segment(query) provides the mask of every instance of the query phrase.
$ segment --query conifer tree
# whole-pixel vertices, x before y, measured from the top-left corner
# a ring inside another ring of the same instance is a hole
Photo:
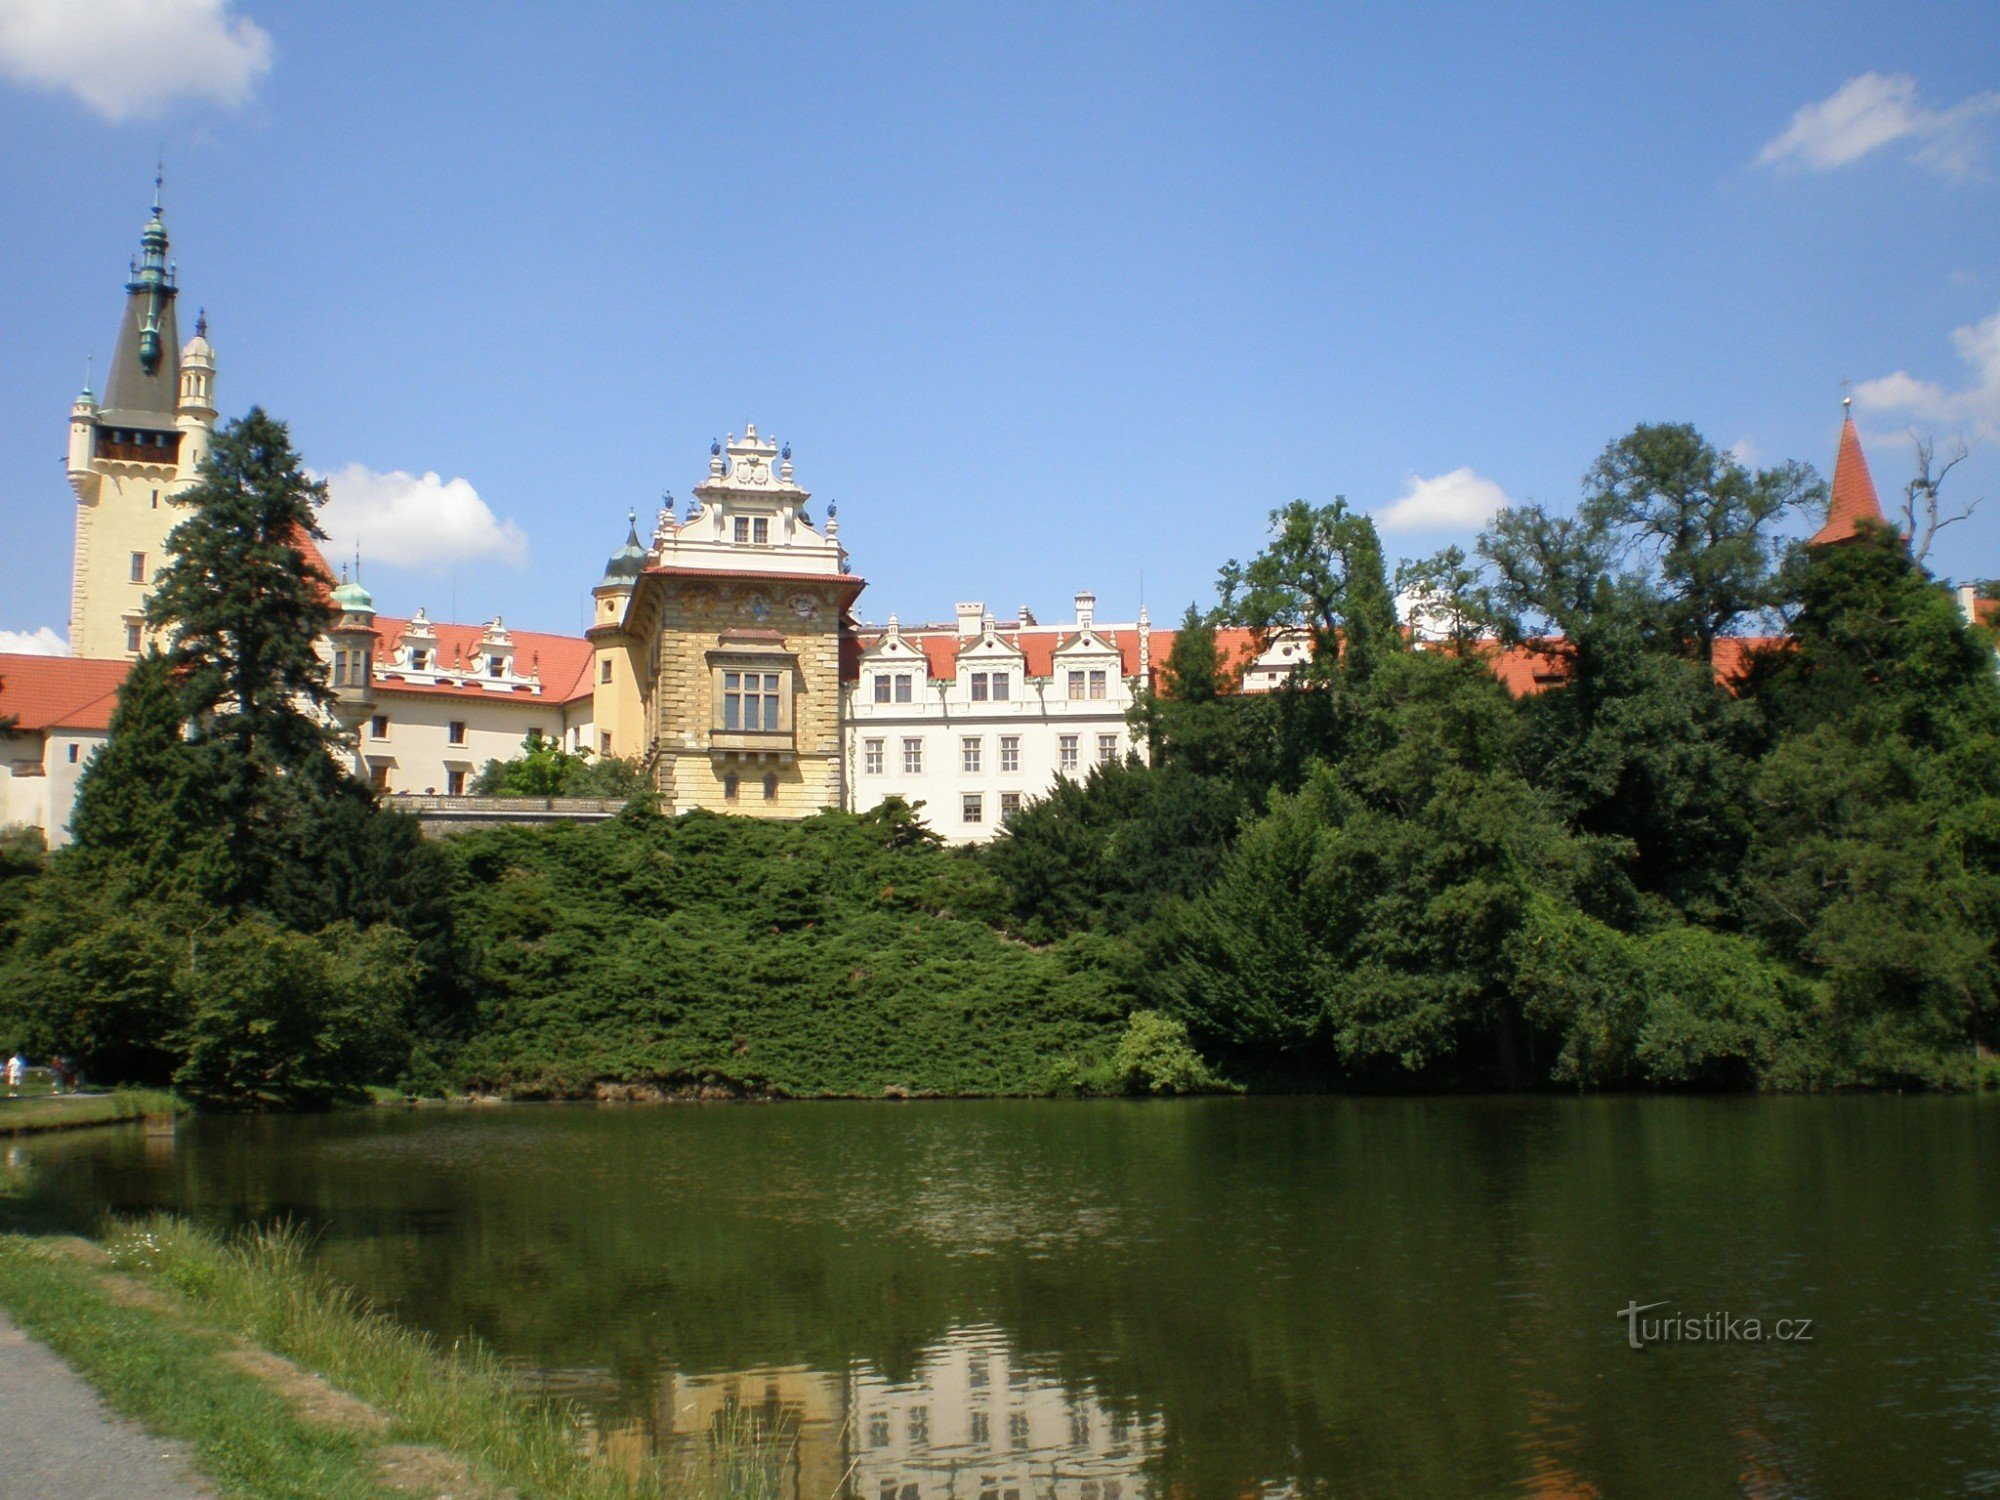
[[[134,664],[120,688],[106,743],[90,760],[80,780],[70,827],[79,852],[101,864],[107,860],[128,868],[150,889],[169,882],[169,866],[185,862],[192,842],[201,838],[206,821],[195,806],[199,795],[192,756],[184,737],[185,716],[179,692],[164,656],[150,650]]]
[[[198,484],[182,498],[191,513],[167,540],[168,558],[147,608],[148,621],[168,631],[167,664],[172,670],[200,777],[228,855],[211,895],[234,907],[267,889],[278,866],[294,856],[323,802],[340,794],[345,776],[332,757],[333,737],[320,712],[330,701],[325,669],[314,644],[334,619],[329,580],[303,549],[309,540],[324,538],[315,513],[326,497],[324,484],[306,477],[283,424],[257,408],[219,432]]]

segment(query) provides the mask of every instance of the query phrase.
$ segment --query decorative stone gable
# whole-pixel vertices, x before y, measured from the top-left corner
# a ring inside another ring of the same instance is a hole
[[[707,477],[696,486],[685,519],[668,502],[633,576],[613,566],[596,592],[596,622],[590,633],[599,661],[597,724],[609,727],[613,753],[641,757],[672,812],[696,808],[757,816],[802,817],[845,801],[840,684],[842,635],[863,581],[848,575],[832,518],[820,529],[806,509],[811,495],[794,481],[790,450],[748,425],[743,436],[712,444]]]

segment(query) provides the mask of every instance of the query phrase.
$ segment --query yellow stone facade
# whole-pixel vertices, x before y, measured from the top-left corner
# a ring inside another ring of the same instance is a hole
[[[672,813],[698,809],[792,820],[844,804],[847,775],[841,721],[842,629],[863,582],[847,574],[834,519],[818,528],[805,509],[810,495],[793,482],[789,448],[758,437],[753,423],[741,439],[713,445],[709,471],[684,521],[665,511],[647,547],[632,532],[597,587],[591,639],[596,655],[594,722],[598,753],[640,758]]]

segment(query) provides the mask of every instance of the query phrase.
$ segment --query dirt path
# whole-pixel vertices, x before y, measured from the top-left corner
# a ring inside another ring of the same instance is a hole
[[[112,1414],[93,1391],[54,1354],[25,1334],[0,1312],[0,1495],[11,1497],[58,1497],[62,1500],[209,1500],[213,1493],[193,1478],[183,1461],[181,1446],[151,1436],[133,1423]]]

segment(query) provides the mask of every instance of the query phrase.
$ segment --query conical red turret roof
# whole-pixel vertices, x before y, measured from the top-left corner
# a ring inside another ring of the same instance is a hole
[[[1844,420],[1839,446],[1828,515],[1825,523],[1810,539],[1809,545],[1818,546],[1845,542],[1858,534],[1862,522],[1887,525],[1854,423],[1850,413]]]

